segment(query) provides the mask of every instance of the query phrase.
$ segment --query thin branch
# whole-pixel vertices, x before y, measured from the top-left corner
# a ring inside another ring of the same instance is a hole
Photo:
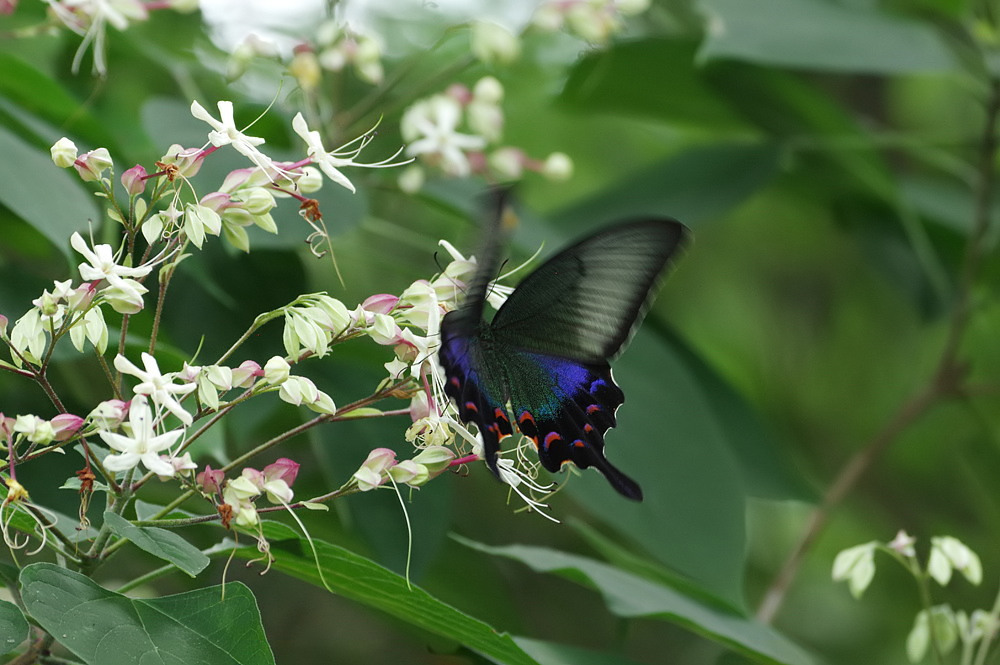
[[[803,561],[825,526],[832,512],[857,484],[860,479],[905,430],[924,414],[942,401],[964,393],[962,385],[967,368],[960,358],[960,347],[971,316],[973,288],[981,266],[995,188],[995,164],[998,140],[997,121],[1000,116],[1000,80],[991,80],[985,122],[978,160],[979,183],[977,188],[973,225],[966,246],[956,291],[957,297],[945,341],[937,367],[926,387],[904,403],[883,428],[846,462],[825,493],[820,503],[808,517],[801,536],[766,592],[757,612],[757,618],[766,623],[772,622],[797,575]]]

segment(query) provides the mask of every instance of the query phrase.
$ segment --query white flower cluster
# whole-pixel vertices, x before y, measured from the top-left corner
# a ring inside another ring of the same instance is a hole
[[[536,171],[555,180],[565,180],[572,174],[572,162],[564,153],[553,153],[543,161],[533,159],[520,148],[502,144],[504,117],[501,105],[504,95],[503,86],[495,77],[487,76],[480,79],[471,90],[459,84],[452,85],[446,92],[419,100],[406,109],[401,121],[401,133],[408,143],[406,155],[419,158],[423,164],[438,170],[447,177],[464,177],[474,174],[489,174],[500,180],[517,180],[527,170]],[[413,192],[421,188],[426,176],[421,166],[411,166],[400,175],[400,186],[404,191]]]

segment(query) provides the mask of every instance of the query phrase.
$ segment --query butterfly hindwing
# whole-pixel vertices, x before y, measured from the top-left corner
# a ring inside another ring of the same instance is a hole
[[[447,327],[442,324],[442,345],[439,351],[440,360],[447,371],[445,393],[456,402],[462,422],[475,422],[483,440],[485,459],[490,469],[497,474],[497,457],[502,439],[514,433],[505,408],[508,390],[502,376],[498,376],[498,367],[483,357],[483,350],[478,339],[474,336],[449,334]],[[455,319],[462,312],[454,312],[449,315],[453,328]]]
[[[624,394],[612,378],[611,369],[607,363],[585,364],[563,358],[534,353],[522,353],[520,358],[533,364],[535,383],[512,382],[510,401],[512,414],[520,431],[535,443],[541,465],[551,472],[559,471],[564,464],[571,462],[582,470],[594,466],[608,479],[616,490],[631,499],[641,500],[643,494],[637,483],[613,466],[604,455],[604,434],[616,424],[616,411],[624,401]]]

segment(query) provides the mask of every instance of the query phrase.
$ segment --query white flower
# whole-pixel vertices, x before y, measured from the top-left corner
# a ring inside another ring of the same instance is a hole
[[[489,64],[508,64],[516,60],[520,56],[521,47],[518,38],[505,27],[490,21],[473,21],[470,34],[471,40],[470,49],[473,55],[482,62]]]
[[[188,203],[185,207],[184,220],[184,230],[190,240],[200,249],[204,241],[206,233],[218,236],[222,229],[222,219],[219,214],[207,206]]]
[[[148,265],[136,267],[117,266],[111,246],[106,244],[96,245],[91,249],[77,231],[71,237],[71,246],[89,262],[78,265],[81,277],[85,280],[90,281],[105,279],[112,285],[117,285],[125,278],[143,277],[149,274],[152,268]]]
[[[44,354],[47,342],[46,330],[42,323],[40,312],[37,308],[32,308],[25,313],[15,324],[11,330],[10,343],[20,356],[12,353],[13,360],[20,366],[21,362],[20,355],[32,363],[38,364]]]
[[[118,371],[139,378],[141,382],[134,389],[135,394],[150,396],[157,405],[166,409],[175,416],[185,425],[190,425],[193,421],[191,414],[185,411],[175,396],[184,396],[196,389],[196,384],[192,382],[177,384],[173,383],[175,376],[171,374],[164,375],[160,372],[156,359],[145,351],[141,355],[144,367],[144,371],[120,354],[116,357],[113,364]]]
[[[101,307],[92,307],[81,317],[76,320],[69,332],[74,347],[79,351],[83,351],[85,341],[89,340],[94,347],[99,353],[103,354],[107,347],[108,341],[108,330]]]
[[[220,114],[221,121],[211,116],[197,101],[193,101],[190,109],[193,116],[209,124],[213,129],[208,135],[209,142],[216,147],[231,145],[258,167],[266,172],[276,168],[270,158],[255,147],[266,142],[263,138],[250,136],[245,134],[235,126],[232,102],[223,100],[217,103]]]
[[[522,484],[531,492],[548,493],[552,485],[542,486],[537,484],[537,482],[516,466],[515,460],[502,458],[497,460],[497,469],[500,480],[511,487],[526,504],[531,509],[537,512],[544,517],[554,522],[559,523],[557,519],[546,513],[543,509],[548,508],[548,504],[542,503],[533,499],[519,488]]]
[[[104,280],[109,284],[103,291],[103,295],[117,312],[130,314],[141,310],[143,306],[142,295],[148,291],[134,278],[147,276],[153,268],[153,262],[137,267],[128,267],[117,264],[111,246],[106,244],[96,245],[92,248],[88,247],[82,236],[75,232],[71,237],[71,246],[86,259],[88,263],[81,263],[78,269],[83,280],[92,281]]]
[[[50,444],[55,438],[55,432],[51,423],[36,416],[29,414],[16,416],[13,432],[24,434],[26,439],[31,442],[46,445]]]
[[[104,467],[111,471],[122,471],[133,468],[141,462],[147,469],[161,476],[173,476],[175,472],[174,465],[160,457],[159,453],[171,447],[183,433],[182,428],[159,435],[155,435],[153,414],[144,397],[140,395],[132,400],[129,412],[129,422],[131,426],[131,437],[107,431],[98,432],[105,443],[120,454],[107,456],[104,461]]]
[[[105,56],[105,43],[106,23],[121,31],[128,27],[128,19],[145,20],[148,14],[144,4],[138,0],[63,0],[59,2],[52,0],[46,0],[55,15],[69,28],[84,38],[75,55],[72,65],[72,72],[77,72],[84,53],[90,45],[94,44],[94,71],[103,75],[107,70]]]
[[[482,150],[487,143],[483,137],[459,133],[456,130],[461,118],[461,107],[455,99],[445,95],[437,95],[426,100],[421,101],[408,108],[401,121],[401,129],[405,138],[414,141],[405,149],[408,156],[426,155],[431,161],[439,162],[446,174],[460,177],[468,175],[471,169],[464,151],[473,151]]]
[[[366,134],[332,151],[327,151],[323,145],[320,133],[309,129],[304,118],[301,113],[297,113],[292,122],[293,130],[307,143],[307,154],[318,167],[334,182],[344,187],[352,192],[356,191],[354,185],[338,169],[342,167],[349,166],[368,168],[387,168],[409,163],[413,159],[400,162],[392,162],[401,152],[402,148],[389,158],[376,163],[359,163],[354,160],[375,136],[371,133]]]
[[[834,560],[831,578],[835,581],[847,581],[851,593],[855,598],[859,598],[873,579],[875,572],[874,554],[878,544],[875,540],[843,550],[838,553]]]
[[[978,585],[982,579],[982,567],[978,555],[959,540],[951,536],[932,537],[932,546],[927,568],[928,572],[937,582],[943,586],[949,582],[953,569],[958,570],[973,584]]]
[[[77,157],[78,152],[75,144],[68,138],[62,136],[50,149],[50,154],[54,163],[61,168],[67,168],[73,165]]]

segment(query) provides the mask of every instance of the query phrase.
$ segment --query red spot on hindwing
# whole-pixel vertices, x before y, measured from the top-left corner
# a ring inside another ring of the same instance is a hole
[[[553,442],[561,440],[561,437],[558,432],[553,431],[547,434],[544,439],[543,446],[546,450]]]

